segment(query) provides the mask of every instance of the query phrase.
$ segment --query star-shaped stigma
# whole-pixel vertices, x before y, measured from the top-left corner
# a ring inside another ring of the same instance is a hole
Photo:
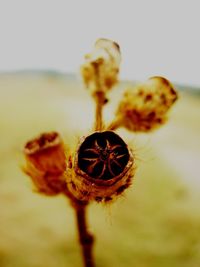
[[[102,132],[97,132],[89,136],[84,140],[79,149],[78,158],[78,164],[79,168],[92,178],[106,180],[112,179],[122,173],[128,162],[130,157],[129,152],[125,143],[118,135],[111,131],[106,131]]]

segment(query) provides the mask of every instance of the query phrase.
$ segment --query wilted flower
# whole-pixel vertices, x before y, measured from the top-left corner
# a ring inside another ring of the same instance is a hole
[[[162,77],[155,76],[149,79],[146,83],[137,85],[136,86],[125,91],[122,101],[120,103],[116,113],[116,120],[110,128],[111,129],[115,128],[119,126],[123,126],[132,131],[149,131],[159,126],[165,122],[167,117],[167,113],[169,109],[176,100],[177,98],[177,94],[171,83],[166,79]]]
[[[76,219],[79,236],[79,241],[82,247],[82,253],[84,261],[84,266],[93,267],[94,263],[92,252],[94,238],[87,229],[86,212],[86,208],[90,201],[104,202],[109,202],[121,195],[131,184],[136,170],[135,157],[132,151],[118,134],[113,131],[122,126],[132,131],[136,131],[147,132],[154,129],[164,123],[167,117],[167,113],[170,108],[177,99],[177,94],[172,85],[168,80],[162,77],[152,77],[146,83],[135,86],[126,90],[121,100],[117,109],[115,118],[106,129],[103,119],[103,110],[104,104],[108,102],[107,93],[118,81],[119,66],[121,61],[121,57],[119,45],[111,40],[103,39],[99,39],[95,44],[93,51],[85,57],[86,61],[81,68],[82,76],[86,86],[91,94],[95,103],[95,120],[93,128],[94,132],[87,136],[81,139],[77,149],[66,154],[69,156],[66,160],[64,145],[62,140],[57,132],[43,133],[38,137],[28,142],[25,146],[24,151],[26,162],[25,172],[30,176],[38,191],[47,195],[55,195],[62,192],[68,198],[76,212]]]
[[[63,175],[66,169],[66,161],[63,141],[62,140],[58,133],[54,132],[44,133],[38,137],[26,143],[24,150],[25,157],[26,159],[26,163],[25,172],[30,176],[38,191],[48,195],[54,195],[62,192],[66,186],[65,184],[65,180]]]
[[[82,76],[86,87],[90,89],[92,93],[97,91],[101,91],[105,92],[112,88],[112,86],[116,84],[118,80],[119,67],[121,60],[121,56],[120,49],[118,44],[110,40],[106,39],[98,39],[95,44],[93,51],[85,56],[85,63],[82,65],[81,70]]]

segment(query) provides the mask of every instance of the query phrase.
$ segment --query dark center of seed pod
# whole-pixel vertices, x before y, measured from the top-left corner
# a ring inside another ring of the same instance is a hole
[[[78,154],[78,167],[84,172],[91,177],[97,179],[108,180],[122,173],[126,166],[129,160],[130,155],[126,143],[117,134],[111,131],[106,131],[102,132],[96,132],[90,135],[84,140],[79,149]]]
[[[111,151],[107,149],[103,150],[105,149],[100,149],[99,152],[100,156],[100,160],[102,160],[103,161],[108,159],[110,152]]]

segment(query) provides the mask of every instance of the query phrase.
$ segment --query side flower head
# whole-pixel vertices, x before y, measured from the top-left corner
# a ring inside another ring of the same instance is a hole
[[[66,169],[66,161],[63,141],[60,136],[57,132],[51,132],[49,133],[44,133],[37,137],[38,138],[33,139],[26,143],[24,150],[26,160],[26,164],[25,171],[31,178],[38,191],[47,195],[55,195],[64,191],[65,185],[65,180],[63,175]]]
[[[131,183],[131,180],[134,174],[135,164],[132,153],[126,144],[119,135],[111,131],[105,131],[103,132],[95,132],[82,140],[75,155],[74,162],[74,171],[71,176],[68,176],[68,190],[78,199],[82,201],[87,201],[94,200],[98,202],[104,201],[106,202],[111,200],[116,196],[120,195]]]
[[[166,79],[162,77],[156,76],[148,79],[145,83],[137,85],[136,86],[125,91],[123,98],[120,103],[117,110],[116,115],[118,125],[123,126],[132,131],[137,131],[146,132],[154,129],[161,125],[166,121],[167,117],[167,113],[170,108],[177,99],[177,94],[172,84]]]
[[[121,56],[120,49],[118,44],[110,40],[106,39],[98,39],[95,44],[93,49],[91,53],[85,56],[85,63],[81,67],[81,73],[85,84],[88,89],[93,93],[97,90],[101,91],[106,92],[112,88],[118,81],[119,66],[121,61]]]

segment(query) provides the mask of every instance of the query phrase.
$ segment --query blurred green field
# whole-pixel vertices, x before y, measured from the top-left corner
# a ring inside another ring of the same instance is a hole
[[[121,198],[111,205],[104,205],[92,204],[89,209],[89,219],[90,229],[96,235],[95,251],[96,267],[123,267],[127,266],[146,267],[200,267],[200,261],[200,150],[200,98],[184,93],[180,93],[180,98],[177,104],[172,110],[168,124],[154,133],[149,134],[135,135],[123,129],[118,130],[122,137],[132,146],[137,158],[137,170],[133,185]],[[61,196],[49,198],[35,193],[30,180],[20,169],[23,164],[22,149],[26,141],[42,132],[55,130],[61,133],[66,143],[66,151],[74,149],[79,137],[88,133],[92,130],[94,106],[87,92],[83,89],[79,80],[74,80],[73,76],[66,77],[59,75],[41,75],[31,74],[0,75],[0,246],[0,267],[82,267],[80,250],[78,244],[73,211],[67,200]],[[123,91],[121,85],[111,93],[112,104],[108,105],[105,110],[105,121],[111,119],[116,105]]]

